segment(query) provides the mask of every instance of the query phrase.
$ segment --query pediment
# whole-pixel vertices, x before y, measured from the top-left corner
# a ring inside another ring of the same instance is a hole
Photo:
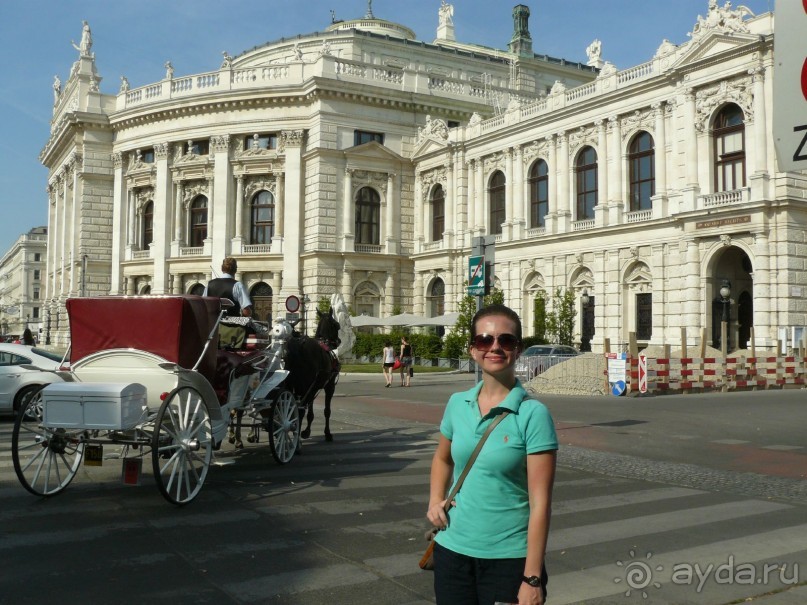
[[[444,152],[449,146],[449,144],[447,140],[436,137],[429,136],[423,138],[415,147],[412,154],[413,159],[423,156],[427,156],[431,154]]]
[[[349,148],[343,152],[347,158],[355,160],[367,159],[402,162],[407,160],[383,145],[374,141],[373,141]]]
[[[678,68],[712,58],[729,54],[750,44],[758,42],[758,37],[751,34],[720,32],[715,31],[706,34],[689,42],[688,46],[673,65],[673,69]]]

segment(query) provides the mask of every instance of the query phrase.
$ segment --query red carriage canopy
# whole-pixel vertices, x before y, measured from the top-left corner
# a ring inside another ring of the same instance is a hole
[[[193,367],[201,354],[206,340],[216,321],[221,307],[221,299],[188,295],[178,296],[107,296],[68,299],[66,305],[70,321],[71,349],[70,359],[71,364],[98,351],[120,348],[131,348],[147,351],[188,369]],[[217,342],[212,342],[198,370],[204,375],[212,377],[216,366]]]

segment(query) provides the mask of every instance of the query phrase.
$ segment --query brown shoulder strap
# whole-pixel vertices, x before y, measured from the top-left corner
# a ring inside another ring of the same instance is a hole
[[[484,434],[480,439],[472,453],[468,461],[458,479],[452,488],[446,500],[445,508],[446,512],[450,509],[452,501],[458,492],[467,475],[479,454],[485,442],[494,429],[510,412],[507,410],[499,414],[491,423]]]

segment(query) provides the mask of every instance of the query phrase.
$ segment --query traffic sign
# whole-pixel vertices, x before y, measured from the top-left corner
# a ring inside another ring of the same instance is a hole
[[[621,396],[625,391],[626,387],[626,383],[623,381],[617,381],[611,384],[612,390],[612,395],[617,396]]]
[[[780,0],[776,2],[775,55],[775,67],[773,77],[773,132],[778,166],[780,171],[794,171],[807,169],[807,38],[804,33],[807,29],[807,0]]]
[[[300,313],[293,312],[289,312],[287,313],[286,314],[286,321],[290,322],[291,323],[298,322],[300,319]]]
[[[484,256],[472,256],[469,258],[468,273],[468,277],[467,294],[473,296],[483,296],[485,293],[485,260]]]
[[[638,359],[638,387],[640,393],[647,393],[647,359],[645,355],[640,355]]]
[[[296,313],[299,311],[301,304],[300,300],[296,295],[291,295],[286,298],[285,304],[286,310],[290,313]]]

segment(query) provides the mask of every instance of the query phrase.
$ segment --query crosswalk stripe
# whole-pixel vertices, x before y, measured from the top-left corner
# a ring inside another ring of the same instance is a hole
[[[737,563],[751,563],[775,559],[805,551],[806,524],[744,536],[740,538],[725,540],[664,553],[652,553],[652,557],[648,560],[644,551],[637,551],[635,556],[645,560],[653,571],[652,580],[661,583],[663,591],[671,582],[673,567],[680,564],[698,564],[704,571],[709,564],[716,566],[726,563],[729,556],[733,555]],[[552,603],[560,605],[575,603],[589,599],[611,597],[619,594],[615,580],[622,575],[622,594],[625,592],[624,567],[620,568],[615,562],[586,569],[582,571],[553,575],[549,584],[552,590]],[[696,590],[691,586],[692,597]],[[624,553],[625,558],[629,558],[629,553]],[[658,570],[658,565],[664,569]]]
[[[640,504],[704,494],[704,491],[687,488],[669,487],[643,490],[632,492],[556,502],[552,508],[552,516],[604,509],[636,504]]]
[[[791,506],[774,502],[748,500],[713,505],[635,517],[621,520],[557,529],[550,532],[548,550],[553,551],[591,545],[607,541],[705,525],[711,523],[757,515],[790,508]]]

